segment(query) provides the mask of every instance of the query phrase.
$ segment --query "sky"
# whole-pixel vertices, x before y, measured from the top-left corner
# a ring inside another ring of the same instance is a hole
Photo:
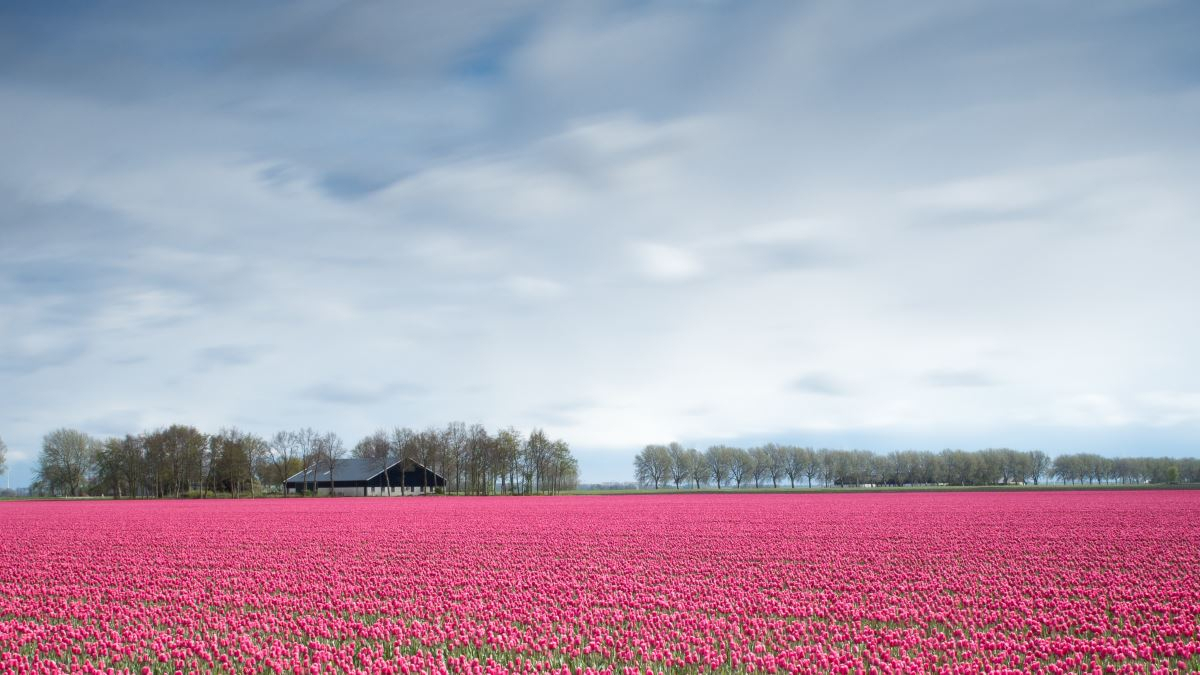
[[[547,2],[512,0],[449,3],[301,2],[3,2],[0,11],[0,436],[8,444],[11,485],[28,484],[43,434],[65,426],[108,437],[184,422],[212,432],[227,425],[262,434],[305,426],[338,432],[350,445],[375,429],[462,421],[545,431],[572,444],[586,483],[632,479],[632,457],[643,445],[782,442],[886,450],[1001,447],[1131,455],[1200,455],[1200,40],[1200,6],[1192,2],[1085,0],[1074,2]]]

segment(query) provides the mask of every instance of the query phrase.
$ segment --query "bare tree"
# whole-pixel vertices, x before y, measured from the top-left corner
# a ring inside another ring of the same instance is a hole
[[[802,457],[803,473],[807,480],[809,489],[811,488],[813,479],[820,474],[822,465],[820,457],[811,447],[804,447],[797,450]]]
[[[738,488],[741,488],[745,478],[754,476],[755,462],[753,458],[746,450],[739,448],[729,448],[727,451],[730,457],[729,466],[730,475]]]
[[[250,478],[249,487],[252,496],[256,488],[261,495],[265,477],[272,466],[270,444],[266,439],[254,434],[247,434],[243,440],[247,458],[247,463],[250,470]]]
[[[155,496],[178,495],[185,494],[193,484],[202,480],[203,456],[208,443],[207,437],[194,427],[176,424],[147,433],[143,437],[145,460],[145,468],[148,473],[149,482],[153,484]]]
[[[515,491],[515,485],[516,467],[519,461],[522,442],[521,433],[512,426],[497,432],[496,438],[493,470],[500,483],[500,495]]]
[[[543,430],[535,428],[530,433],[523,447],[523,456],[522,460],[524,479],[526,483],[526,493],[538,493],[544,489],[543,480],[546,476],[546,468],[551,457],[552,443],[545,434]]]
[[[485,495],[489,493],[488,485],[491,465],[490,456],[494,449],[494,440],[482,424],[477,423],[468,427],[465,442],[465,449],[463,454],[465,467],[466,486],[470,493]]]
[[[1027,478],[1037,485],[1042,477],[1048,475],[1051,469],[1052,465],[1051,459],[1043,452],[1039,450],[1035,450],[1028,453],[1029,458]]]
[[[1,437],[0,440],[0,476],[7,474],[7,466],[6,462],[7,458],[7,446]]]
[[[330,432],[319,437],[317,442],[318,446],[318,456],[324,460],[328,468],[330,476],[330,496],[335,496],[335,473],[338,463],[347,455],[343,442],[337,434]]]
[[[298,451],[297,436],[291,431],[279,431],[272,438],[270,442],[271,455],[277,467],[276,476],[283,486],[283,494],[285,498],[288,494],[287,479],[294,473],[293,468]]]
[[[312,492],[316,492],[316,465],[320,460],[319,435],[311,428],[307,427],[294,432],[294,443],[303,467],[302,483],[301,492],[308,492],[308,477],[312,472],[314,484]]]
[[[426,467],[430,466],[430,460],[421,434],[407,427],[395,427],[391,435],[391,449],[396,459],[403,461],[410,460]],[[423,486],[427,487],[428,473],[422,470],[422,480]],[[402,493],[406,486],[400,485]]]
[[[802,476],[804,467],[804,460],[803,449],[795,446],[778,446],[781,454],[779,460],[781,466],[784,473],[788,478],[790,488],[795,488],[795,482],[796,478]]]

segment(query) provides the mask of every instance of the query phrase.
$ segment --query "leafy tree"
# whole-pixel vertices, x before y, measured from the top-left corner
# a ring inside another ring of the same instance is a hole
[[[779,482],[787,475],[789,468],[789,462],[790,448],[773,443],[769,443],[762,447],[767,459],[767,476],[772,480],[772,487],[779,488]]]
[[[651,484],[656,490],[666,481],[672,470],[672,459],[668,447],[663,445],[647,445],[635,458],[635,472],[639,482]]]
[[[732,468],[732,448],[721,445],[709,447],[705,454],[705,459],[710,470],[710,474],[715,482],[718,490],[722,488],[722,483],[728,479]]]
[[[115,498],[139,496],[145,488],[147,481],[144,458],[145,438],[141,436],[126,435],[123,439],[111,438],[100,445],[97,451],[95,463],[96,470],[95,483],[100,494],[109,494]]]
[[[750,473],[752,477],[756,488],[760,487],[761,483],[773,474],[773,465],[774,459],[765,447],[754,447],[747,452],[752,461],[750,467]]]
[[[753,475],[755,467],[755,462],[753,458],[746,450],[739,448],[728,448],[727,451],[729,458],[729,468],[730,476],[738,488],[741,488],[744,480]]]
[[[80,496],[92,471],[99,446],[99,442],[84,433],[76,430],[63,428],[53,431],[44,437],[37,470],[37,480],[48,487],[52,494],[63,494],[71,496]]]
[[[667,447],[668,454],[670,458],[669,476],[674,484],[675,489],[679,489],[681,484],[689,479],[692,473],[692,456],[678,442],[672,442]]]
[[[712,476],[712,470],[704,455],[694,448],[688,448],[687,453],[689,458],[688,462],[691,468],[691,473],[689,478],[694,484],[694,488],[699,489],[702,485],[706,485]]]

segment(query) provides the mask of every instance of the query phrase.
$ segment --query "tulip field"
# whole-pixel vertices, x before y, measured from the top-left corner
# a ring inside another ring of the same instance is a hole
[[[0,502],[0,672],[476,673],[819,672],[1184,672],[1200,670],[1200,491],[634,495],[628,496],[364,498],[178,501]]]

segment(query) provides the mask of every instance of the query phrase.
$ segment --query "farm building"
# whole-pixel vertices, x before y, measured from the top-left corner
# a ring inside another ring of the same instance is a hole
[[[289,477],[285,483],[285,493],[316,490],[317,494],[336,494],[346,496],[391,496],[427,494],[445,486],[445,478],[412,460],[342,459],[335,463],[331,472],[328,462],[320,462]]]

